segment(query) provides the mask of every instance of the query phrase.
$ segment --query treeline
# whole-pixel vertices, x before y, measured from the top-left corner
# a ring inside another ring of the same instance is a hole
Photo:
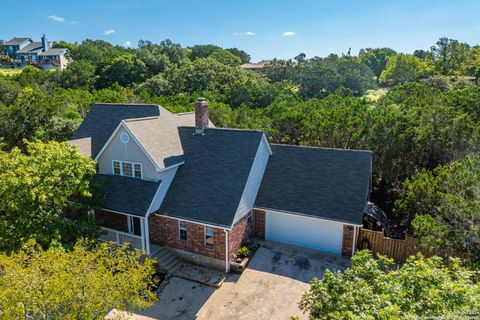
[[[157,43],[140,41],[137,49],[115,46],[101,40],[86,40],[79,44],[60,42],[54,45],[70,48],[69,54],[73,61],[66,70],[51,72],[28,67],[19,75],[12,77],[0,77],[0,132],[7,149],[23,145],[23,139],[57,140],[64,141],[70,137],[94,102],[126,103],[131,102],[158,103],[175,112],[190,111],[197,96],[205,96],[210,102],[212,119],[217,126],[262,129],[268,133],[272,142],[343,148],[368,149],[374,151],[374,200],[390,212],[405,179],[422,169],[430,170],[479,150],[480,88],[478,84],[480,73],[480,48],[442,37],[430,50],[418,50],[411,54],[398,53],[388,48],[363,48],[356,57],[350,53],[340,56],[315,57],[308,59],[303,53],[291,60],[274,60],[261,72],[246,71],[240,65],[251,60],[247,53],[236,48],[224,49],[214,45],[198,45],[187,48],[168,40]]]

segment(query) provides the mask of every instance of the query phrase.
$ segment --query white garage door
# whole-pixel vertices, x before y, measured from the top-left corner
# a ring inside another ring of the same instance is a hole
[[[339,223],[291,214],[266,211],[265,236],[267,240],[277,241],[297,246],[304,247],[335,254],[341,255],[343,232],[343,225]]]

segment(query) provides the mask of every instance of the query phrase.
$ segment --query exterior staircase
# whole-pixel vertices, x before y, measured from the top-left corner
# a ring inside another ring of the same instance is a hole
[[[171,274],[177,270],[180,266],[184,264],[184,262],[182,261],[166,248],[164,247],[158,247],[156,246],[151,254],[152,258],[156,259],[161,268],[165,269],[165,271]]]

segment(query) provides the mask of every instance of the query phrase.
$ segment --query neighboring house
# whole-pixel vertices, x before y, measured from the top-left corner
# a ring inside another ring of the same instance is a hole
[[[42,69],[57,69],[64,70],[68,65],[69,61],[65,55],[69,49],[65,48],[51,48],[46,51],[39,54],[39,62]]]
[[[253,237],[263,238],[340,255],[353,255],[356,236],[361,226],[371,187],[371,152],[270,144],[264,132],[260,131],[215,128],[208,120],[208,103],[200,98],[195,107],[195,113],[173,114],[158,105],[133,105],[95,104],[70,141],[83,154],[96,160],[98,169],[96,178],[104,182],[104,199],[103,210],[97,213],[107,233],[102,239],[130,243],[134,247],[144,250],[151,255],[153,246],[165,246],[184,258],[196,263],[221,268],[228,272],[231,260],[244,242]]]
[[[67,48],[50,48],[50,44],[45,34],[43,35],[40,42],[34,42],[29,38],[15,38],[5,43],[5,53],[11,58],[23,64],[34,64],[44,69],[65,69],[67,66],[69,61],[66,57]]]
[[[9,57],[13,59],[18,51],[22,49],[28,45],[33,42],[30,38],[24,38],[14,37],[14,38],[4,43],[5,47],[5,54],[9,56]]]
[[[241,65],[242,68],[248,70],[256,71],[260,71],[264,69],[271,61],[272,60],[262,60],[256,63],[246,63]]]

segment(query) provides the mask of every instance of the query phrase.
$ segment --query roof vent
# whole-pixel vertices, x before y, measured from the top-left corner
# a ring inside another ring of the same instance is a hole
[[[197,102],[195,104],[195,134],[198,134],[203,135],[204,133],[204,129],[209,127],[208,126],[209,121],[208,110],[208,102],[204,99],[206,98],[198,98]]]

